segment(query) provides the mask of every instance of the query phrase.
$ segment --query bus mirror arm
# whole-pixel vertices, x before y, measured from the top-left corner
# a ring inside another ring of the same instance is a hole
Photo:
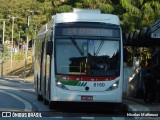
[[[48,41],[47,44],[47,48],[46,52],[48,55],[52,55],[53,49],[53,41]]]

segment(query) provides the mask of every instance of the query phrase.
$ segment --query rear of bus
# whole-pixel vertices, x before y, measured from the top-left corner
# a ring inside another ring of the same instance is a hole
[[[78,102],[122,102],[122,74],[123,70],[122,59],[122,47],[121,30],[119,25],[117,24],[101,22],[97,20],[92,21],[88,16],[88,21],[84,20],[83,15],[80,15],[81,20],[73,20],[61,23],[61,22],[56,23],[55,27],[54,38],[54,69],[54,73],[50,73],[53,75],[51,78],[53,80],[51,90],[54,91],[51,95],[51,101],[62,101],[67,102],[65,101]],[[112,15],[108,17],[116,17]],[[102,18],[107,16],[105,14]]]

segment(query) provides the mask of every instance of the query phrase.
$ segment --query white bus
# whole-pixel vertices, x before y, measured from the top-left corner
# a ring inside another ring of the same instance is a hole
[[[122,89],[123,67],[123,56],[122,33],[118,16],[110,14],[103,14],[98,10],[74,9],[74,11],[70,13],[62,13],[54,15],[49,23],[42,27],[38,34],[37,38],[35,42],[35,60],[34,69],[35,67],[34,76],[35,82],[34,86],[37,93],[38,100],[43,100],[45,104],[49,102],[49,108],[53,107],[55,103],[68,102],[105,102],[122,103]]]

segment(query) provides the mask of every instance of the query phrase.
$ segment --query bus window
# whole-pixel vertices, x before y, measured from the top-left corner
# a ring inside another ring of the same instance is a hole
[[[76,40],[70,39],[57,39],[56,42],[56,70],[57,74],[73,74],[78,75],[80,74],[94,76],[118,76],[119,74],[120,68],[119,61],[120,63],[119,45],[119,41],[105,40],[96,40],[78,39],[74,39]]]

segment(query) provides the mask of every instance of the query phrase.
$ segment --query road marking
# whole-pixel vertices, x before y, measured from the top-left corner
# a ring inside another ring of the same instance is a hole
[[[112,117],[113,120],[125,120],[125,118],[123,117]]]
[[[124,100],[122,101],[127,104],[129,108],[129,111],[138,112],[144,111],[148,112],[151,110],[147,107],[132,101]]]
[[[142,105],[135,102],[130,101],[126,100],[124,100],[125,102],[125,104],[126,102],[129,108],[129,111],[132,112],[139,114],[142,112],[150,112],[150,108],[147,107]],[[144,117],[138,116],[133,116],[135,120],[136,118],[136,120],[139,119],[137,120],[144,119]],[[147,119],[151,119],[150,118],[152,119],[152,117],[147,117]]]
[[[11,111],[11,109],[9,108],[0,108],[0,111]],[[12,112],[16,112],[24,110],[22,109],[16,109],[18,108],[14,109],[14,111],[12,108]]]
[[[81,117],[81,119],[91,119],[89,120],[93,119],[92,120],[95,118],[93,117]]]
[[[149,112],[150,110],[150,109],[142,105],[138,104],[133,104],[135,105],[128,105],[130,110],[136,112],[140,112],[138,111],[142,112],[140,111],[145,111]]]
[[[63,117],[62,116],[58,116],[56,117],[49,117],[52,118],[59,119],[63,119]]]
[[[20,101],[24,103],[25,107],[24,111],[32,111],[32,105],[30,103],[23,99],[18,96],[8,92],[0,90],[0,92],[7,94]]]

